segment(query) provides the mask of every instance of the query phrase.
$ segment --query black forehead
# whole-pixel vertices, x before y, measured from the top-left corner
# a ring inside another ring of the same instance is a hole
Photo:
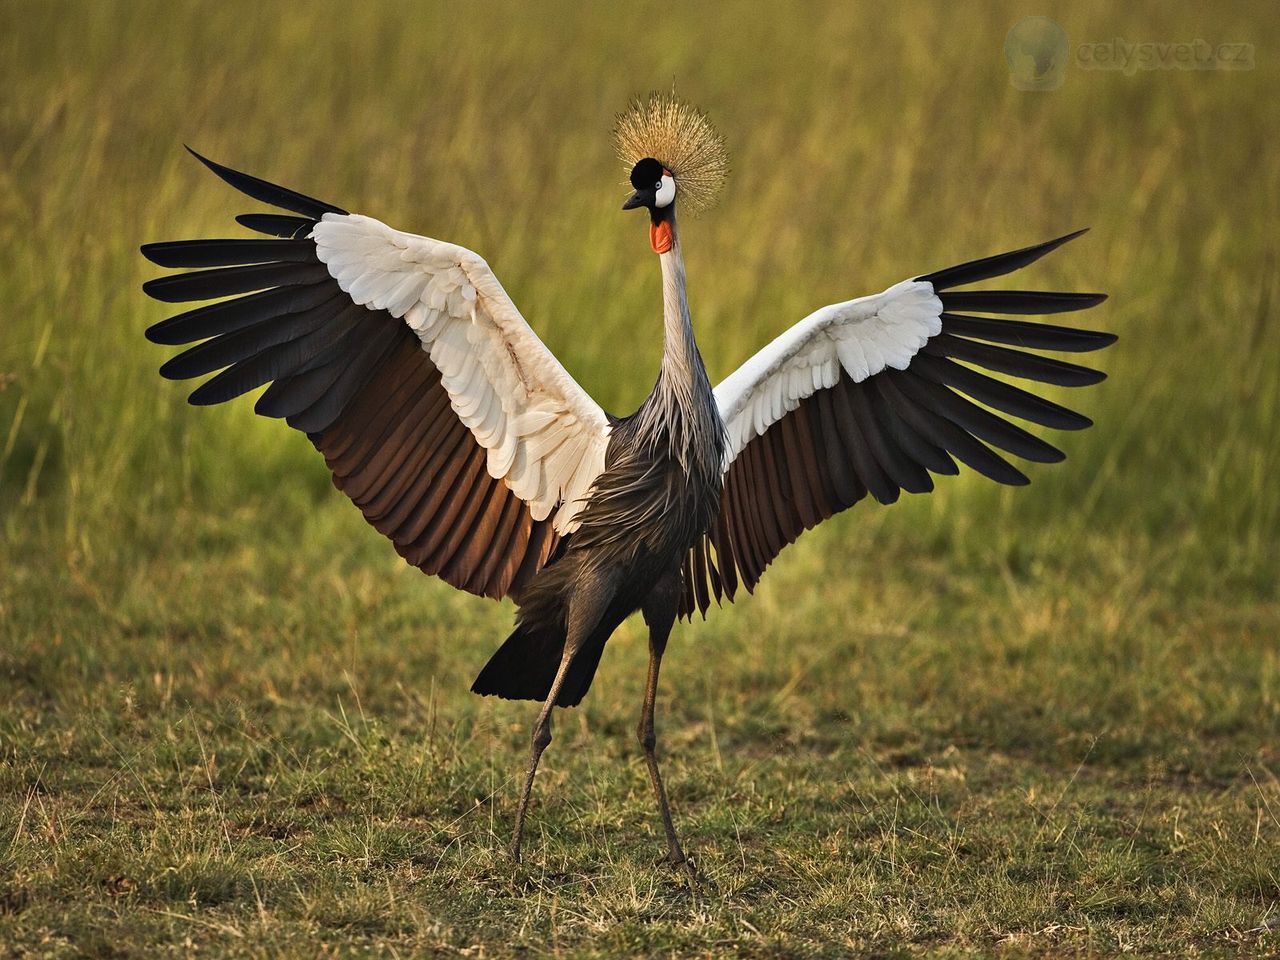
[[[635,189],[652,189],[655,183],[659,181],[663,174],[663,165],[654,158],[645,158],[636,163],[630,174],[630,182]]]

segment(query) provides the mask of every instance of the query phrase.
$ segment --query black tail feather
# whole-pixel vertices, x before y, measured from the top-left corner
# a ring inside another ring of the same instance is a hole
[[[563,629],[518,626],[493,655],[472,684],[471,692],[482,695],[495,695],[505,699],[543,701],[548,697],[563,654],[565,638]],[[596,672],[608,635],[601,637],[594,635],[573,659],[557,700],[557,707],[577,706],[587,693]]]

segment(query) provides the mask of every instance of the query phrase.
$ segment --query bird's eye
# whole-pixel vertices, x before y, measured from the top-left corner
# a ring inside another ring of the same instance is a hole
[[[661,180],[660,180],[655,183],[654,187],[655,191],[660,189],[662,188],[662,184]]]

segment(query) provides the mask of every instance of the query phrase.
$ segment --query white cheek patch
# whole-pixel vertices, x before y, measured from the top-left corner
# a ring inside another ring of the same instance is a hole
[[[675,180],[669,174],[664,174],[661,178],[660,185],[655,194],[655,206],[659,208],[665,208],[674,200],[676,192]]]

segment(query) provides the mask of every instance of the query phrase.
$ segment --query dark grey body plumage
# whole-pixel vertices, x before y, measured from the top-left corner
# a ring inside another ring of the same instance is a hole
[[[709,379],[690,332],[670,329],[679,347],[667,356],[654,389],[634,415],[613,420],[603,473],[595,480],[577,530],[561,541],[556,555],[519,597],[516,628],[474,681],[473,692],[517,699],[546,700],[561,661],[572,615],[598,619],[574,657],[555,703],[561,707],[577,705],[588,691],[607,640],[628,616],[643,609],[649,622],[674,622],[681,585],[681,564],[692,545],[713,523],[720,501],[725,438]]]

